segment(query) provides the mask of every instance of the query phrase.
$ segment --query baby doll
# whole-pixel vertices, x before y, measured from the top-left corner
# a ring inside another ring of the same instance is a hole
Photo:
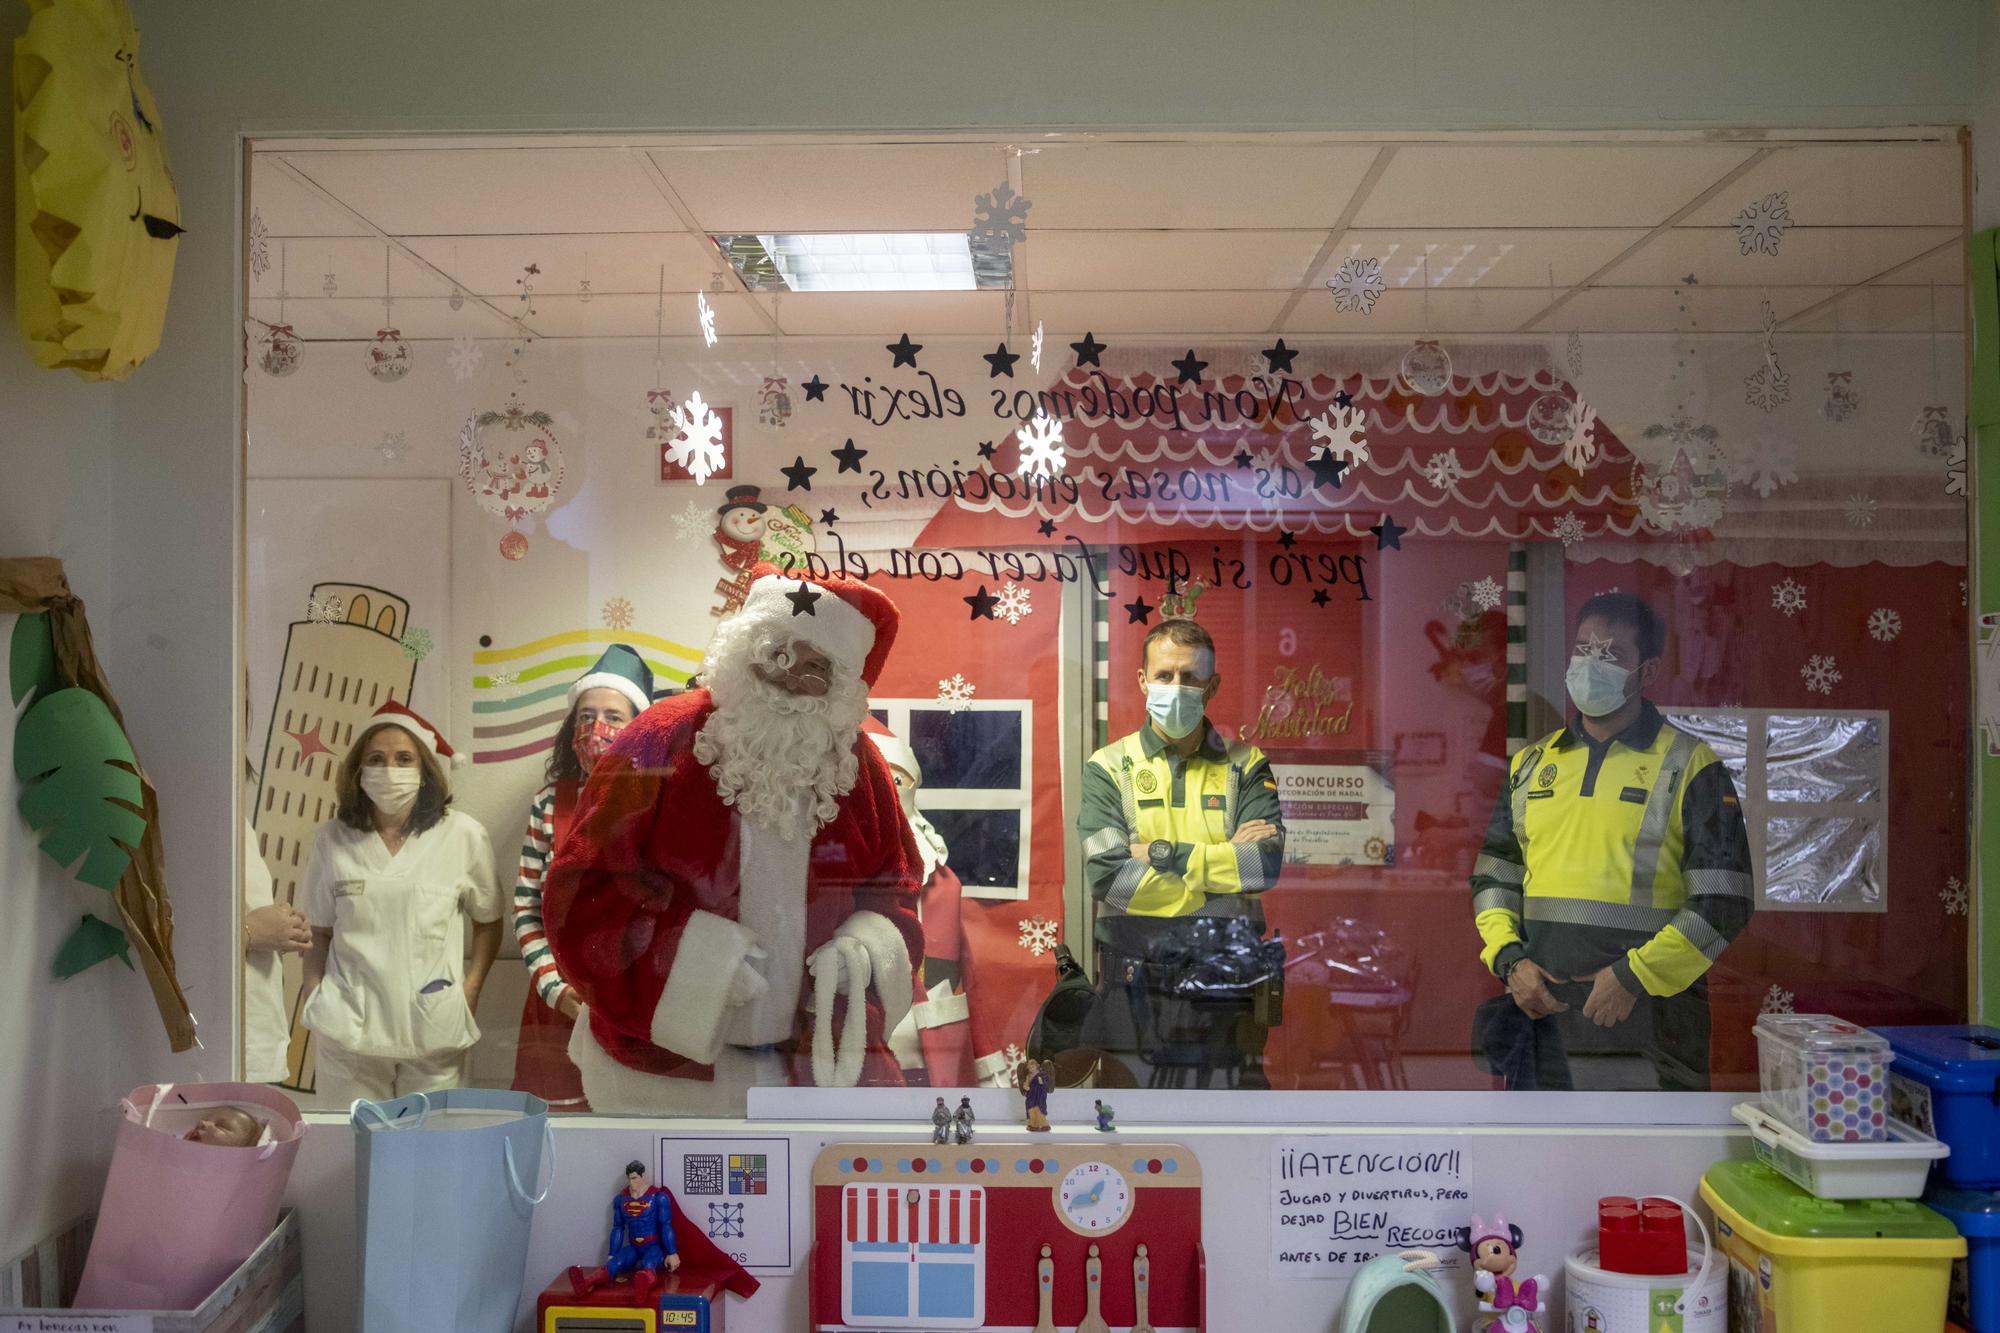
[[[1479,1313],[1499,1316],[1481,1327],[1506,1333],[1540,1333],[1531,1316],[1545,1314],[1547,1305],[1540,1295],[1548,1287],[1548,1279],[1539,1275],[1517,1284],[1513,1276],[1518,1263],[1517,1252],[1524,1236],[1520,1229],[1497,1215],[1489,1225],[1475,1215],[1470,1228],[1461,1230],[1458,1247],[1472,1255],[1475,1288],[1480,1295]]]
[[[263,1134],[263,1125],[255,1116],[237,1106],[218,1106],[206,1112],[195,1126],[183,1136],[186,1140],[215,1146],[255,1147]]]

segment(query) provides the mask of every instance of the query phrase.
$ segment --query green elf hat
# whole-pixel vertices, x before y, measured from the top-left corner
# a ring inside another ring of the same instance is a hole
[[[583,692],[597,688],[609,688],[618,691],[632,703],[635,713],[644,712],[653,701],[653,673],[634,648],[621,643],[611,645],[591,668],[568,688],[568,703],[573,707]]]

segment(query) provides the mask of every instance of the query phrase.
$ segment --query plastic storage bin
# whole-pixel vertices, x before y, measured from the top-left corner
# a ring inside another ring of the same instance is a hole
[[[1926,1197],[1925,1204],[1951,1221],[1967,1242],[1967,1257],[1954,1263],[1950,1284],[1949,1319],[1969,1333],[2000,1333],[2000,1193],[1940,1189]]]
[[[1947,1146],[1892,1119],[1889,1123],[1890,1137],[1883,1142],[1821,1143],[1806,1138],[1758,1103],[1744,1102],[1734,1107],[1734,1117],[1750,1128],[1757,1157],[1786,1176],[1809,1193],[1830,1200],[1869,1199],[1916,1199],[1922,1195],[1933,1164],[1950,1152]]]
[[[1945,1217],[1915,1202],[1878,1200],[1838,1202],[1813,1197],[1762,1162],[1731,1160],[1715,1164],[1704,1176],[1700,1193],[1716,1215],[1718,1244],[1730,1264],[1731,1333],[1838,1333],[1842,1330],[1926,1331],[1943,1327],[1953,1261],[1966,1256],[1966,1245]]]
[[[1878,1030],[1895,1051],[1892,1075],[1892,1115],[1919,1130],[1936,1136],[1950,1146],[1953,1154],[1942,1166],[1944,1181],[1960,1189],[2000,1190],[2000,1027],[1955,1025],[1951,1026],[1889,1027]]]
[[[1760,1016],[1755,1026],[1759,1049],[1761,1094],[1765,1105],[1807,1138],[1820,1142],[1882,1141],[1888,1137],[1890,1044],[1885,1038],[1828,1014],[1777,1014]]]

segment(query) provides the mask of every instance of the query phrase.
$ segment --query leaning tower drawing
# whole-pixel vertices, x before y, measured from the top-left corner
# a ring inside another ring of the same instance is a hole
[[[296,903],[315,829],[335,812],[334,771],[360,728],[382,703],[393,700],[409,704],[417,663],[400,644],[408,622],[408,602],[390,592],[362,585],[324,583],[313,586],[306,619],[291,624],[267,733],[252,819],[259,849],[273,876],[277,902]],[[286,1001],[293,1022],[286,1086],[310,1092],[314,1085],[309,1033],[298,1024],[301,969],[295,957],[285,959]]]

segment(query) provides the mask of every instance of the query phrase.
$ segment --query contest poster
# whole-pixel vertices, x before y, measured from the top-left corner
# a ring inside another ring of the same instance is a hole
[[[1286,859],[1293,864],[1324,866],[1387,866],[1395,864],[1395,794],[1391,774],[1391,756],[1381,751],[1332,751],[1308,763],[1272,761],[1286,834]]]

